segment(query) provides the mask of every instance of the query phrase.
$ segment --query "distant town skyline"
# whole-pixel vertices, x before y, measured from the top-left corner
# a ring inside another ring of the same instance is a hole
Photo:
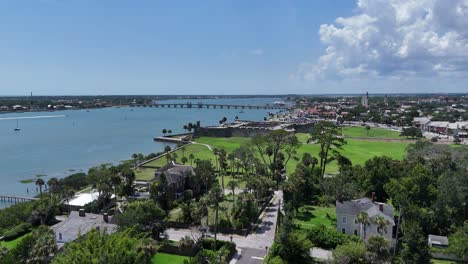
[[[73,95],[167,95],[332,94],[341,94],[450,93],[468,93],[468,8],[466,1],[422,0],[418,1],[396,0],[360,0],[356,1],[300,0],[270,2],[258,1],[205,1],[201,2],[181,1],[93,1],[30,0],[26,1],[5,1],[0,4],[0,95]]]

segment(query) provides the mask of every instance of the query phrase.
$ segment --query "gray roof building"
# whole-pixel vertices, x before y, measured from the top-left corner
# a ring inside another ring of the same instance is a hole
[[[71,211],[67,219],[57,224],[52,226],[51,228],[55,233],[56,240],[60,249],[66,242],[74,241],[79,238],[80,235],[85,235],[93,229],[96,229],[102,232],[109,234],[114,233],[117,229],[117,225],[111,223],[112,219],[112,216],[87,213],[86,214],[82,208],[80,212],[76,211]]]
[[[155,172],[155,177],[153,181],[159,181],[160,179],[160,175],[163,174],[165,175],[167,180],[168,184],[173,184],[184,180],[188,176],[196,175],[191,165],[183,165],[177,164],[173,161],[162,167]]]
[[[449,246],[449,242],[447,237],[446,236],[430,235],[428,237],[428,244],[429,246],[438,247],[447,247]]]

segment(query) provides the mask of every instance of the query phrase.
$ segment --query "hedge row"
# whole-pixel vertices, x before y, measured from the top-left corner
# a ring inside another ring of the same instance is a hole
[[[3,236],[5,241],[10,241],[15,239],[31,231],[32,225],[28,223],[22,223],[12,228],[4,233]]]

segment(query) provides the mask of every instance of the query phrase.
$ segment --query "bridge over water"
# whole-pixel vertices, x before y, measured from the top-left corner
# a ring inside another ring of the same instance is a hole
[[[0,201],[5,202],[15,203],[31,201],[38,200],[38,198],[28,197],[17,196],[11,195],[1,195],[0,193]]]
[[[274,109],[278,110],[287,109],[289,108],[287,106],[277,105],[240,105],[222,104],[218,104],[196,103],[192,103],[189,102],[185,103],[159,103],[144,105],[131,105],[137,107],[145,107],[168,108],[190,108],[203,109],[201,108],[210,109],[208,108],[217,109],[215,108],[224,109]]]

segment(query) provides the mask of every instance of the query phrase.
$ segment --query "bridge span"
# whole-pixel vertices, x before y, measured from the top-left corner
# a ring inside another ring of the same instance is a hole
[[[196,103],[195,103],[186,102],[188,103],[159,103],[143,105],[131,105],[137,107],[144,107],[167,108],[188,108],[203,109],[201,108],[210,109],[208,108],[217,109],[215,108],[224,109],[264,109],[279,110],[283,110],[290,109],[286,106],[282,105],[241,105],[219,104]]]

